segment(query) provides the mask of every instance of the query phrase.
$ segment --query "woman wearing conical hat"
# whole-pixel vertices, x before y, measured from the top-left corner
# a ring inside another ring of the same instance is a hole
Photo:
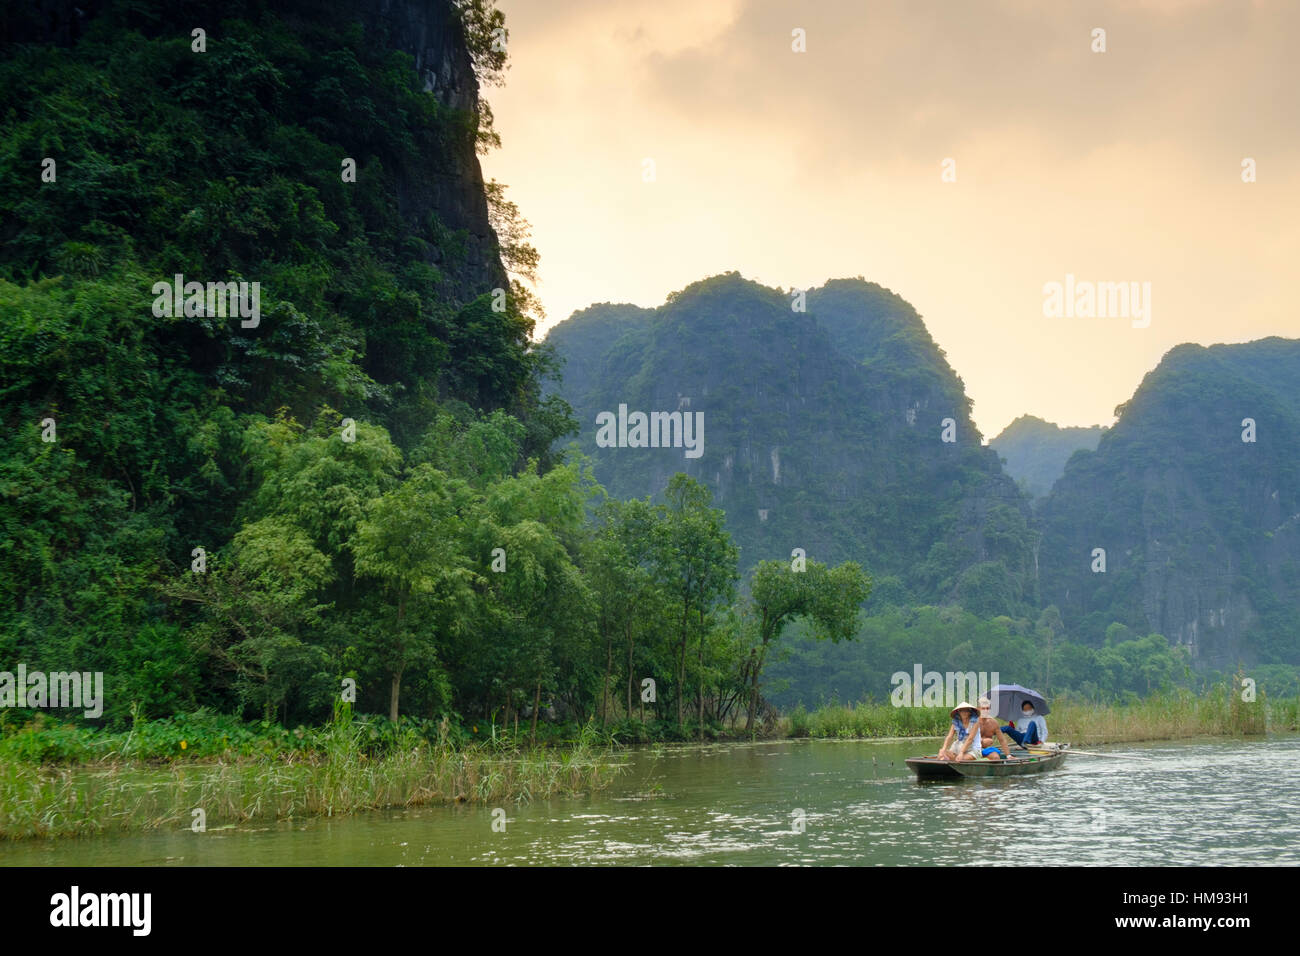
[[[950,711],[952,723],[938,755],[939,760],[975,760],[981,752],[981,737],[977,708],[964,700]]]

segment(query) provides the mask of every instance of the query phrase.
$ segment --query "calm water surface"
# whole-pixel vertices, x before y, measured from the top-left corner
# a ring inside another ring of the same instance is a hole
[[[917,784],[901,761],[923,749],[917,742],[802,741],[653,748],[628,753],[626,771],[610,788],[594,796],[506,806],[506,832],[492,831],[492,807],[434,807],[283,824],[61,840],[0,844],[0,863],[10,865],[457,865],[597,864],[1108,865],[1300,865],[1300,737],[1132,745],[1114,750],[1143,760],[1072,756],[1058,772],[1000,780]],[[797,811],[802,811],[804,832],[796,832]]]

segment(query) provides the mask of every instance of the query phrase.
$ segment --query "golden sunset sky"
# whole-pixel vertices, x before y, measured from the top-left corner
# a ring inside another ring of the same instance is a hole
[[[508,20],[510,64],[504,86],[485,88],[504,146],[483,159],[485,176],[502,182],[533,228],[547,328],[592,303],[608,301],[653,306],[692,281],[732,269],[770,286],[807,288],[831,278],[861,275],[898,293],[916,307],[973,398],[975,420],[987,439],[1024,412],[1066,425],[1105,424],[1170,347],[1300,335],[1294,291],[1300,247],[1300,2],[928,0],[498,0]],[[1079,281],[1151,282],[1151,324],[1139,329],[1126,318],[1046,318],[1043,286],[1070,273]],[[1255,160],[1257,182],[1242,182],[1244,158]],[[806,53],[791,50],[794,29],[806,31]],[[1093,52],[1093,29],[1105,29],[1106,52]],[[955,162],[956,182],[941,181],[946,158]],[[656,182],[642,181],[646,158],[655,162]]]

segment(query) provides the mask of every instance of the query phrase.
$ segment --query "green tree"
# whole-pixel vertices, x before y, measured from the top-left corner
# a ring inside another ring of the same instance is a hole
[[[858,564],[849,562],[832,569],[818,561],[807,561],[803,570],[794,570],[788,562],[766,561],[756,566],[750,582],[750,599],[759,641],[751,648],[746,670],[749,677],[750,689],[746,721],[746,731],[753,727],[758,707],[761,675],[770,649],[788,625],[798,619],[805,619],[814,627],[813,636],[819,639],[828,638],[836,642],[852,638],[857,630],[860,608],[870,595],[871,581]]]
[[[486,584],[488,633],[495,637],[490,648],[495,681],[505,695],[508,715],[518,699],[532,699],[532,730],[534,737],[544,695],[559,692],[572,709],[586,708],[592,696],[594,649],[591,645],[591,593],[573,559],[581,540],[588,481],[577,465],[560,466],[543,475],[531,461],[523,473],[490,484],[472,531],[474,553]]]
[[[329,666],[322,650],[303,639],[319,623],[326,608],[318,599],[335,577],[330,558],[317,549],[307,533],[282,516],[268,516],[245,527],[238,533],[228,552],[228,562],[218,555],[203,574],[186,569],[165,590],[172,598],[202,606],[208,614],[193,632],[198,649],[234,676],[234,685],[242,702],[259,708],[267,720],[285,703],[292,687],[306,685]]]
[[[724,525],[725,516],[721,510],[710,507],[712,495],[708,488],[684,473],[677,473],[669,482],[664,495],[666,504],[660,507],[661,520],[652,527],[654,547],[653,561],[659,586],[671,597],[679,615],[675,651],[678,728],[684,730],[684,705],[686,690],[686,653],[692,630],[699,634],[698,661],[702,669],[706,638],[703,623],[708,612],[720,601],[731,597],[737,576],[738,548],[732,544]],[[703,684],[698,686],[697,709],[702,731],[703,711]]]
[[[390,680],[389,717],[394,721],[398,718],[402,676],[409,665],[436,660],[439,631],[449,627],[474,599],[474,586],[481,580],[465,552],[463,515],[474,505],[471,491],[465,483],[424,464],[416,466],[397,487],[367,504],[351,546],[359,576],[377,579],[394,605],[393,628],[377,635],[371,651],[386,670]]]

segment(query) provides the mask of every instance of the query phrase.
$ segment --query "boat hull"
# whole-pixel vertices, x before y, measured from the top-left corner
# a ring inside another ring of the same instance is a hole
[[[1061,750],[1054,752],[1040,752],[1027,756],[1018,756],[1008,760],[945,761],[934,758],[908,758],[905,762],[920,780],[954,780],[972,778],[995,778],[1043,773],[1060,767],[1068,751]]]

